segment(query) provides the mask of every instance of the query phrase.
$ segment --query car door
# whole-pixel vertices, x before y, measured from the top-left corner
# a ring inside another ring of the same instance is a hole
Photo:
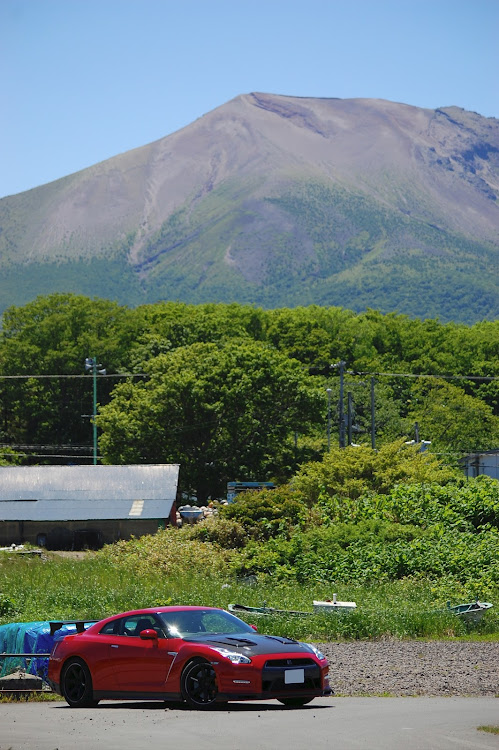
[[[86,641],[82,641],[86,647],[81,653],[91,672],[93,686],[94,690],[101,691],[114,691],[118,690],[115,671],[114,656],[114,650],[110,647],[116,643],[118,630],[121,625],[117,617],[115,620],[107,622],[98,633],[93,633],[91,641],[87,646]]]
[[[118,690],[130,692],[152,692],[166,690],[166,680],[176,653],[171,650],[171,642],[166,637],[159,619],[153,614],[145,615],[132,615],[122,618],[116,628],[117,632],[113,636],[109,643],[110,658],[113,666],[114,677]],[[142,639],[139,633],[146,629],[154,630],[158,634],[158,639]]]

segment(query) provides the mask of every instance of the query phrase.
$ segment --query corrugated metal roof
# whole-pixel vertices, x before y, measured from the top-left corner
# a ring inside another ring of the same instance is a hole
[[[91,520],[95,519],[158,518],[168,517],[176,496],[179,466],[171,465],[81,466],[0,467],[0,520]]]

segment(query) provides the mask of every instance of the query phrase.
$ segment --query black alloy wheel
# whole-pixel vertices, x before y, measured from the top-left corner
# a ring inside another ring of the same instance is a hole
[[[190,707],[197,709],[206,709],[211,708],[215,704],[218,692],[215,672],[211,664],[201,659],[197,659],[188,663],[182,674],[181,683],[181,690],[183,698]]]
[[[306,705],[312,701],[313,697],[290,697],[286,698],[278,698],[279,702],[288,707],[300,707]]]
[[[73,658],[64,667],[61,680],[61,688],[63,696],[68,704],[72,707],[80,708],[89,707],[95,707],[99,702],[93,698],[92,680],[90,672],[86,664],[81,659]]]

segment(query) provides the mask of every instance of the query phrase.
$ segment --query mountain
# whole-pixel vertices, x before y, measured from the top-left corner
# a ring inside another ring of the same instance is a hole
[[[301,98],[255,93],[239,96],[171,135],[35,189],[0,200],[0,305],[23,304],[38,294],[65,291],[111,298],[130,305],[164,299],[198,302],[236,301],[270,307],[316,304],[401,312],[410,315],[468,322],[499,316],[499,120],[454,107],[431,110],[382,100]]]

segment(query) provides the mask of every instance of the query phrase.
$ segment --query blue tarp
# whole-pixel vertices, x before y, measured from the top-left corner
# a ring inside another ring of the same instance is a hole
[[[65,624],[52,635],[50,633],[50,622],[46,621],[25,623],[11,623],[0,626],[0,653],[50,653],[54,643],[69,634],[76,632],[76,626],[72,624]],[[48,662],[48,657],[28,659],[20,657],[0,659],[0,676],[5,676],[19,669],[24,669],[27,673],[40,676],[43,680],[47,682]]]

